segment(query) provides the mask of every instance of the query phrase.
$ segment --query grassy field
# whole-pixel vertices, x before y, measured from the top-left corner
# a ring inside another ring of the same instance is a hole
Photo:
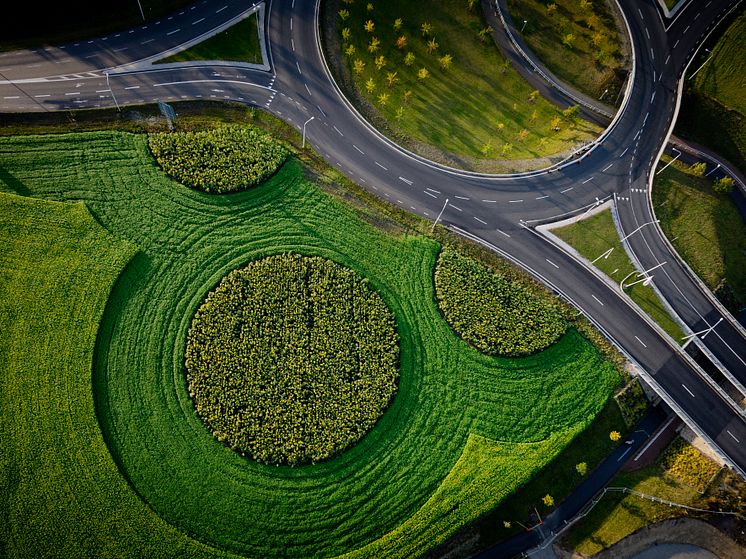
[[[611,212],[607,210],[579,222],[551,231],[572,246],[591,262],[610,249],[614,249],[608,257],[596,260],[595,266],[613,280],[619,282],[636,270],[622,244],[612,218]],[[679,326],[672,318],[651,287],[638,283],[625,291],[637,304],[675,340],[680,343],[684,334]],[[639,278],[632,276],[626,283],[631,283]]]
[[[432,273],[440,245],[419,235],[391,235],[362,223],[353,213],[306,180],[298,163],[293,159],[265,184],[243,193],[215,197],[177,185],[160,172],[147,150],[147,137],[115,132],[0,138],[0,190],[50,200],[83,201],[102,228],[140,248],[116,283],[104,311],[93,354],[95,329],[108,288],[98,297],[98,314],[79,305],[63,315],[68,322],[27,323],[40,342],[27,332],[18,334],[18,355],[32,350],[41,362],[31,368],[17,358],[6,381],[16,385],[11,407],[3,404],[3,440],[12,439],[12,452],[3,452],[8,482],[0,542],[13,556],[80,555],[81,544],[91,555],[125,557],[211,554],[209,546],[254,556],[310,557],[346,554],[351,557],[407,557],[421,554],[501,502],[549,462],[601,411],[620,378],[594,347],[573,329],[547,350],[531,357],[509,359],[484,356],[461,341],[441,317],[435,301]],[[195,413],[184,382],[183,357],[188,327],[196,307],[227,272],[253,259],[289,250],[331,258],[368,278],[394,313],[401,341],[400,390],[386,414],[360,443],[331,462],[300,467],[274,467],[248,461],[216,441]],[[63,345],[81,324],[88,324],[90,336],[75,339],[80,356],[73,369],[54,367],[56,352],[45,352],[49,339]],[[33,238],[46,227],[27,228],[22,223],[4,227],[4,249],[28,238],[47,251],[49,242]],[[123,476],[117,475],[95,427],[94,404],[107,445]],[[64,481],[40,488],[31,485],[36,475]],[[20,418],[5,410],[26,402],[27,412]],[[36,252],[28,255],[27,276],[35,276]],[[26,370],[47,392],[21,381]],[[80,424],[89,432],[85,441],[70,435]],[[51,295],[35,301],[35,305],[57,304]],[[18,267],[14,258],[3,258],[3,269]],[[98,253],[86,253],[97,265],[106,261]],[[20,436],[47,430],[50,438]],[[68,258],[55,264],[71,274]],[[79,386],[70,407],[70,382]],[[87,281],[83,266],[73,275],[81,281]],[[85,249],[76,237],[61,241]],[[84,284],[78,297],[93,299]],[[27,277],[21,277],[14,289],[23,290]],[[18,212],[4,211],[12,225]],[[64,402],[64,408],[47,406],[47,402]],[[22,315],[22,305],[7,316]],[[50,426],[69,425],[64,433]],[[64,290],[55,296],[67,302]]]
[[[653,190],[653,199],[656,215],[661,221],[661,227],[678,252],[709,288],[715,292],[735,312],[746,305],[746,225],[738,210],[728,195],[713,192],[711,179],[693,176],[687,167],[676,162],[665,169],[655,180]]]
[[[746,48],[746,14],[741,14],[728,28],[712,50],[712,57],[696,76],[693,81],[688,81],[676,127],[676,133],[708,147],[738,166],[742,172],[746,172],[746,87],[743,70],[743,53]],[[704,52],[692,63],[690,74],[706,60],[708,53]]]
[[[638,471],[620,473],[609,485],[613,487],[626,487],[641,493],[685,505],[706,509],[735,511],[743,513],[744,505],[741,500],[744,482],[728,472],[722,472],[713,482],[712,478],[718,471],[718,466],[687,443],[677,438],[656,463]],[[597,553],[647,525],[671,518],[694,515],[704,519],[712,520],[718,518],[711,515],[691,513],[676,507],[671,507],[632,495],[609,493],[603,497],[599,504],[564,537],[561,545],[587,556]]]
[[[590,0],[586,8],[577,0],[553,0],[557,10],[552,13],[546,9],[549,3],[539,0],[508,0],[510,13],[515,25],[530,48],[556,76],[596,99],[601,98],[607,103],[614,104],[623,86],[625,77],[624,69],[628,55],[626,43],[622,41],[620,30],[610,10],[607,0]],[[572,40],[567,39],[568,35],[573,36]]]
[[[158,64],[177,62],[184,62],[206,60],[218,60],[244,62],[259,64],[263,63],[258,31],[258,20],[256,12],[240,22],[218,34],[185,50],[163,59],[157,60]]]
[[[488,160],[516,160],[537,158],[563,152],[596,134],[598,129],[582,121],[574,125],[562,118],[559,109],[539,96],[531,100],[532,90],[500,53],[489,34],[478,35],[487,26],[477,8],[470,12],[466,2],[438,0],[428,3],[425,14],[420,3],[379,0],[372,11],[367,11],[365,2],[339,3],[339,8],[350,13],[344,20],[334,11],[330,17],[336,22],[335,39],[341,47],[341,61],[352,81],[341,81],[354,90],[353,97],[360,99],[364,111],[379,119],[399,138],[410,139],[427,155],[430,148],[449,154],[468,166],[478,166]],[[453,59],[446,69],[439,59],[447,55]],[[326,11],[334,10],[338,2],[324,2]],[[552,120],[560,116],[559,131],[553,131]],[[372,54],[368,49],[375,38],[380,44]],[[375,59],[384,56],[385,65],[378,69]],[[417,73],[424,69],[429,76],[421,80]],[[430,52],[427,43],[432,40],[438,47]],[[406,44],[398,48],[396,41],[403,36]],[[367,20],[374,24],[371,32],[365,30]],[[430,24],[430,32],[423,33],[422,24]],[[405,63],[408,55],[415,56],[412,65]],[[396,19],[401,19],[401,28],[395,29]],[[363,65],[361,72],[355,71],[358,62]],[[349,38],[344,38],[345,29],[349,29]]]

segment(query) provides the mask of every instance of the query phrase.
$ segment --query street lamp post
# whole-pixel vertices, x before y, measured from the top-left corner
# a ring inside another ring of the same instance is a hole
[[[619,286],[622,291],[626,288],[628,288],[638,283],[642,283],[647,286],[652,282],[654,276],[648,274],[650,272],[666,264],[666,261],[665,261],[654,266],[649,269],[642,272],[638,272],[634,271],[629,273],[620,283]],[[635,281],[630,284],[625,286],[624,283],[629,277],[637,272],[638,277],[643,276],[643,278]]]
[[[684,336],[681,340],[685,340],[701,335],[701,339],[704,340],[704,338],[718,326],[721,321],[723,321],[723,317],[719,317],[721,318],[713,325],[703,330]]]
[[[708,52],[709,52],[709,54],[707,58],[688,79],[691,80],[709,61],[712,56],[713,53],[707,49],[703,49]]]
[[[664,170],[675,161],[682,155],[681,151],[675,148],[672,148],[672,150],[678,152],[678,155],[670,161],[662,168],[656,172],[656,175],[660,174],[660,173]]]
[[[141,15],[144,22],[145,20],[145,18],[142,6],[140,0],[137,0],[138,6],[141,13]]]
[[[523,25],[521,29],[521,33],[523,33],[524,30],[527,23],[527,20],[523,20]]]
[[[445,202],[441,210],[433,224],[431,228],[431,233],[433,232],[435,227],[439,221],[447,206],[449,202],[449,198],[446,198]]]
[[[623,242],[629,237],[644,227],[648,225],[650,225],[654,223],[658,223],[660,220],[656,219],[645,223],[641,225],[631,232],[620,239],[621,242]]]
[[[116,107],[119,112],[121,112],[121,109],[118,103],[115,95],[112,88],[111,89],[109,78],[109,73],[110,72],[106,71],[104,73],[106,77],[107,85],[107,87],[109,90],[115,103]]]
[[[302,137],[302,149],[306,148],[305,147],[306,139],[306,125],[316,118],[313,116],[308,119],[308,120],[304,122],[303,126]]]

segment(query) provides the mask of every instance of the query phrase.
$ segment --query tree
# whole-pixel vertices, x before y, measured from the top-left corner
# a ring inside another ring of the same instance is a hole
[[[422,23],[420,28],[423,36],[427,36],[431,34],[432,32],[432,27],[431,23],[427,22],[423,22],[425,23]]]
[[[533,90],[530,94],[528,98],[529,102],[534,103],[535,103],[541,93],[537,90]]]
[[[533,110],[530,116],[530,122],[535,122],[538,118],[538,112],[537,110]]]
[[[342,29],[342,37],[345,42],[349,41],[351,34],[350,27],[346,27]]]
[[[523,142],[527,139],[529,135],[529,131],[527,129],[523,129],[518,133],[518,137],[519,141]]]
[[[504,129],[505,125],[504,123],[500,122],[498,122],[496,126],[499,131],[502,131]]]
[[[401,120],[401,118],[403,118],[405,111],[404,107],[399,107],[396,112],[395,116],[396,120]]]
[[[401,29],[403,22],[402,18],[397,18],[394,20],[393,27],[395,31],[399,31]]]
[[[541,149],[545,148],[548,142],[548,141],[546,137],[542,137],[539,141],[539,146]]]
[[[555,502],[553,497],[549,494],[547,494],[542,498],[542,502],[543,502],[545,506],[549,507],[553,506]]]
[[[403,97],[403,101],[406,105],[407,104],[410,102],[412,94],[412,91],[410,90],[406,90],[404,93]]]
[[[384,55],[379,55],[374,59],[374,63],[376,67],[376,69],[380,71],[386,64],[386,60]]]
[[[613,430],[615,431],[611,431],[609,436],[610,440],[614,442],[618,442],[621,438],[621,434],[617,431]]]
[[[427,46],[427,52],[431,54],[438,49],[439,45],[435,39],[436,38],[432,38],[428,41]]]
[[[446,70],[451,66],[453,59],[451,55],[450,54],[446,54],[439,59],[441,69]]]
[[[423,67],[418,70],[417,77],[420,80],[424,80],[428,78],[430,74],[427,68]]]
[[[395,44],[397,49],[402,50],[407,44],[407,38],[405,35],[401,35],[396,39]]]
[[[389,99],[389,94],[385,92],[379,94],[378,99],[379,104],[383,106],[385,106],[387,103]]]
[[[486,26],[488,27],[483,28],[478,32],[478,36],[481,43],[485,43],[487,37],[491,34],[493,30],[490,26]]]
[[[580,5],[581,9],[586,10],[587,10],[591,7],[591,3],[590,0],[580,0]]]
[[[374,7],[372,3],[368,3],[366,6],[367,13],[373,11]]]
[[[380,41],[378,38],[374,37],[371,40],[370,44],[368,46],[368,50],[371,54],[377,52],[380,46]]]
[[[584,476],[587,474],[587,463],[583,462],[576,464],[575,468],[579,475]]]
[[[350,46],[349,44],[345,50],[345,53],[350,57],[355,54],[356,48],[354,45],[350,44]]]
[[[579,114],[579,105],[573,105],[568,107],[562,111],[562,115],[571,123],[575,124],[578,118]]]
[[[364,61],[360,59],[356,59],[353,65],[353,69],[354,73],[359,74],[363,72],[365,66],[365,62]]]
[[[480,149],[481,153],[485,156],[488,156],[493,150],[493,146],[491,140],[488,140]]]
[[[729,176],[726,176],[715,180],[713,184],[713,191],[721,193],[730,193],[735,185],[735,182],[733,178]]]
[[[689,168],[689,173],[695,176],[703,177],[706,171],[706,163],[702,162],[697,162],[692,164]]]
[[[345,9],[340,9],[342,10],[339,10],[338,14],[342,20],[342,21],[346,21],[350,16],[350,12],[349,11]]]
[[[575,38],[574,34],[570,33],[567,34],[562,37],[562,42],[567,48],[572,48],[573,44],[574,44]]]
[[[512,525],[510,521],[503,521],[503,525],[506,529],[510,529]]]
[[[501,149],[503,155],[506,155],[511,153],[513,149],[513,145],[510,143],[504,143]]]
[[[598,47],[603,43],[605,36],[600,32],[595,32],[592,36],[591,40],[593,45],[597,47]]]
[[[365,86],[367,91],[370,95],[375,89],[375,84],[374,79],[370,78],[366,81]]]
[[[397,72],[388,72],[386,78],[387,84],[390,88],[391,87],[398,81]]]
[[[599,18],[596,14],[592,14],[586,18],[586,22],[589,29],[592,28],[596,28],[598,27],[600,23],[600,19]]]
[[[413,65],[413,64],[415,60],[415,54],[411,52],[409,52],[404,56],[404,61],[405,65],[409,66]]]
[[[556,117],[553,117],[550,123],[551,129],[555,131],[555,132],[560,130],[561,120],[559,116],[554,116]]]
[[[374,22],[371,20],[367,20],[364,25],[365,31],[369,33],[373,33],[375,26]]]
[[[556,3],[551,3],[547,5],[547,13],[550,17],[554,15],[557,11],[557,7]]]

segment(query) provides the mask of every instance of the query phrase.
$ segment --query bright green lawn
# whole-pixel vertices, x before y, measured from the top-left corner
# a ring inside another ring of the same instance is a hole
[[[15,334],[18,355],[34,352],[38,364],[16,358],[5,376],[15,391],[2,407],[4,471],[9,473],[3,494],[9,520],[0,526],[0,544],[19,556],[39,556],[45,549],[62,556],[77,556],[81,545],[95,555],[126,556],[163,555],[162,547],[178,555],[207,554],[208,550],[164,526],[149,510],[179,529],[217,547],[261,557],[334,556],[357,548],[356,557],[417,556],[500,502],[550,460],[602,409],[619,377],[593,346],[572,329],[544,353],[518,360],[485,357],[462,342],[442,319],[434,299],[432,274],[439,245],[418,235],[394,238],[368,226],[305,179],[298,164],[291,160],[266,184],[244,193],[215,197],[174,184],[160,172],[147,151],[147,138],[123,133],[105,132],[0,139],[0,189],[48,199],[84,201],[100,225],[141,248],[116,284],[104,313],[94,360],[93,380],[96,408],[107,443],[125,478],[117,476],[107,458],[94,423],[88,373],[96,321],[106,295],[91,287],[112,283],[89,278],[83,265],[72,275],[83,284],[71,299],[66,291],[42,292],[40,310],[25,314],[27,277],[37,277],[40,256],[14,243],[36,243],[41,253],[48,247],[47,227],[29,228],[15,222],[17,212],[3,211],[12,224],[4,227],[2,250],[13,250],[0,267],[18,269],[19,253],[29,256],[7,302],[21,301],[4,320],[32,329]],[[264,466],[243,458],[216,441],[195,414],[184,383],[183,354],[186,334],[194,309],[225,273],[251,259],[291,249],[334,259],[368,277],[395,314],[401,341],[401,379],[398,395],[380,422],[359,444],[332,461],[297,468]],[[69,368],[57,366],[58,349],[72,346],[80,354]],[[66,311],[46,320],[45,308],[69,303],[75,311]],[[78,250],[86,246],[55,231],[48,235]],[[106,261],[99,250],[84,253],[98,266]],[[146,508],[125,485],[126,478],[151,508]],[[69,256],[54,265],[70,275]],[[87,338],[70,337],[86,324]],[[26,370],[35,383],[29,386],[21,381]],[[89,433],[79,440],[79,428]]]
[[[682,257],[713,292],[725,281],[730,286],[737,309],[746,305],[746,225],[736,206],[728,195],[714,192],[710,178],[697,177],[690,174],[687,167],[674,162],[656,177],[653,190],[653,199],[656,215],[661,221],[661,227]]]
[[[336,17],[343,59],[354,79],[358,92],[381,113],[392,128],[420,141],[457,155],[478,159],[529,159],[566,151],[578,142],[588,139],[599,130],[582,121],[576,129],[564,121],[559,132],[551,131],[551,119],[560,114],[559,109],[541,97],[534,102],[528,101],[532,90],[502,55],[488,34],[481,42],[478,33],[486,24],[478,11],[469,11],[466,1],[434,0],[427,3],[426,11],[419,1],[378,0],[369,13],[365,1],[339,5],[352,15],[346,20]],[[440,68],[439,58],[447,54],[454,59],[447,71]],[[374,36],[381,42],[376,53],[369,53],[368,47]],[[424,38],[420,27],[426,21],[432,25],[431,35]],[[401,34],[407,38],[407,46],[401,49],[396,48],[395,41]],[[435,52],[428,54],[427,43],[433,37],[439,46]],[[378,71],[374,62],[377,56],[384,56],[386,65]],[[356,59],[365,63],[364,70],[358,74],[353,70]],[[417,73],[422,67],[429,71],[429,78],[418,80]],[[409,67],[404,61],[406,53],[415,54],[415,62]],[[368,19],[374,22],[374,32],[366,32],[364,25]],[[401,29],[395,32],[393,25],[397,18],[404,20]],[[396,73],[395,82],[390,87],[387,80],[388,73]],[[350,28],[350,39],[345,41],[341,34],[344,28]],[[373,80],[374,90],[368,93],[366,85],[367,80]],[[350,44],[356,49],[353,55],[343,54]],[[524,140],[518,136],[523,129],[529,133]],[[405,93],[412,92],[410,101],[405,101]],[[380,95],[387,95],[385,105]]]
[[[258,31],[258,20],[255,12],[243,20],[220,33],[183,51],[166,58],[161,59],[156,63],[184,62],[206,60],[218,60],[244,62],[262,64],[262,56]]]
[[[555,14],[550,15],[547,9],[548,2],[540,0],[507,0],[514,24],[532,50],[556,76],[596,99],[603,97],[604,102],[611,104],[616,100],[623,85],[625,75],[623,71],[625,55],[619,33],[626,33],[626,29],[619,29],[610,11],[607,0],[590,0],[589,7],[583,8],[579,0],[552,0],[557,7]],[[569,46],[563,43],[568,34],[574,36]],[[593,42],[595,35],[599,45]]]
[[[608,258],[600,258],[594,263],[598,268],[617,283],[636,270],[629,258],[621,242],[609,209],[576,223],[551,231],[572,246],[586,258],[592,261],[613,247],[614,249]],[[684,334],[678,325],[672,318],[655,293],[652,287],[638,283],[625,291],[646,313],[676,340],[680,343]],[[626,284],[631,283],[640,278],[631,275]]]

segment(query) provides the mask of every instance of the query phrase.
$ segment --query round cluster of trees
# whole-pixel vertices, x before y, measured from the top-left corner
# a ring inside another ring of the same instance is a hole
[[[285,254],[258,260],[227,275],[207,297],[193,319],[188,337],[185,361],[187,384],[198,414],[221,442],[261,462],[293,465],[326,459],[348,448],[372,428],[395,395],[398,379],[398,337],[393,316],[387,306],[366,280],[351,270],[324,258]]]
[[[447,247],[439,255],[435,275],[435,286],[439,305],[447,321],[463,339],[484,353],[495,355],[514,356],[528,355],[540,351],[555,342],[565,332],[567,325],[558,312],[543,301],[533,296],[522,287],[510,281],[484,265]]]
[[[265,132],[255,127],[230,125],[206,131],[154,133],[149,136],[149,146],[158,163],[165,172],[184,185],[211,193],[226,193],[240,191],[263,182],[281,166],[288,154],[286,149]]]

